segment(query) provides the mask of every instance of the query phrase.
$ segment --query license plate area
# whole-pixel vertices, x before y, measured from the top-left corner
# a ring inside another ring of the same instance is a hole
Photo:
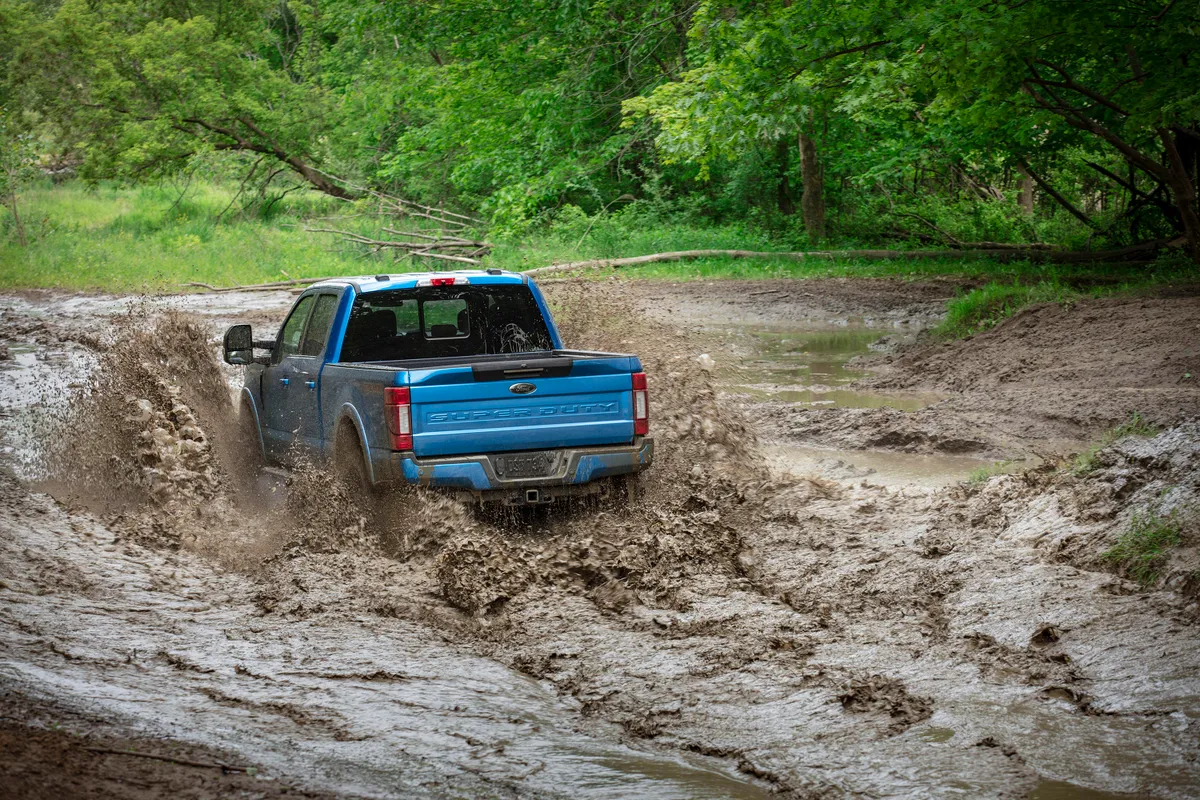
[[[556,467],[557,455],[554,451],[539,451],[535,452],[508,454],[493,456],[492,461],[493,468],[497,476],[502,479],[515,479],[545,477],[552,475]]]

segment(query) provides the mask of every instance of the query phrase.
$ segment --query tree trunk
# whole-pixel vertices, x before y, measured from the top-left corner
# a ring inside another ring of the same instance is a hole
[[[805,227],[810,239],[814,241],[819,241],[825,239],[825,205],[823,191],[823,171],[818,160],[815,142],[802,132],[799,137],[803,187],[801,203]]]
[[[262,141],[258,143],[250,142],[239,136],[235,132],[212,125],[199,120],[190,120],[203,125],[209,129],[233,138],[239,143],[237,149],[242,149],[271,154],[287,165],[316,189],[326,194],[342,199],[356,199],[354,195],[329,179],[324,173],[308,164],[296,155],[288,152],[252,120],[246,116],[237,119],[250,131]]]
[[[15,192],[10,192],[8,199],[8,204],[14,219],[16,233],[18,243],[22,248],[28,245],[25,229],[19,214],[18,207],[17,197]]]
[[[1177,146],[1175,135],[1168,129],[1160,128],[1158,132],[1167,156],[1167,183],[1173,195],[1180,214],[1188,251],[1192,258],[1200,264],[1200,216],[1197,212],[1196,191],[1187,165]]]
[[[1018,191],[1019,189],[1018,201],[1020,209],[1027,215],[1032,215],[1034,210],[1033,183],[1032,178],[1026,170],[1018,165],[1017,169],[1021,176],[1018,182]]]
[[[1099,229],[1099,225],[1084,213],[1071,203],[1043,178],[1033,171],[1025,159],[1021,158],[1018,162],[1023,172],[1029,175],[1045,193],[1049,195],[1074,216],[1093,229]]]
[[[347,191],[331,181],[322,173],[295,157],[281,154],[280,158],[286,162],[293,170],[301,176],[315,188],[324,193],[342,199],[355,199],[355,195]]]
[[[794,215],[796,210],[789,184],[789,168],[790,164],[789,151],[789,143],[787,137],[781,137],[776,144],[776,163],[778,171],[777,202],[778,210],[786,216]]]

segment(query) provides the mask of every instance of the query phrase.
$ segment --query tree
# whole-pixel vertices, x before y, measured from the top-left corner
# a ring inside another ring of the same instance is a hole
[[[1200,262],[1200,218],[1197,211],[1197,147],[1200,142],[1200,96],[1194,91],[1200,80],[1200,8],[1194,3],[1159,0],[1131,3],[1120,0],[1091,0],[1087,3],[1066,3],[1049,0],[961,1],[941,4],[912,3],[901,32],[907,41],[924,45],[926,69],[938,90],[942,113],[971,121],[1004,139],[1018,162],[1045,150],[1044,131],[1064,125],[1091,146],[1106,149],[1155,186],[1148,196],[1161,192],[1173,199],[1166,209],[1167,222],[1186,237],[1191,254]],[[1137,181],[1093,163],[1105,178],[1138,198]]]
[[[18,195],[22,188],[36,176],[36,154],[32,135],[20,130],[6,110],[0,107],[0,196],[12,215],[18,244],[23,247],[29,243],[19,210]]]
[[[571,202],[596,211],[634,187],[652,164],[644,138],[621,128],[621,103],[678,74],[684,63],[687,27],[695,4],[689,0],[612,0],[602,3],[563,3],[558,0],[535,0],[526,3],[486,4],[470,0],[438,0],[426,3],[381,3],[361,19],[362,38],[340,42],[346,51],[358,50],[368,70],[366,80],[356,84],[353,101],[375,124],[375,129],[359,132],[378,164],[374,176],[430,201],[459,200],[487,211],[501,226],[520,227],[543,211]],[[386,118],[373,111],[388,108]]]
[[[316,75],[320,44],[306,34],[319,15],[316,4],[256,1],[244,3],[202,0],[181,4],[148,0],[67,0],[52,17],[36,27],[18,53],[15,71],[33,94],[38,109],[78,136],[77,145],[85,157],[82,173],[93,178],[120,175],[139,178],[176,171],[193,155],[210,150],[257,153],[280,162],[318,190],[342,198],[351,194],[321,170],[322,137],[336,110]]]
[[[813,241],[825,238],[825,167],[821,149],[833,148],[853,117],[838,106],[854,76],[872,52],[888,44],[875,14],[831,0],[797,4],[777,2],[703,6],[693,21],[689,59],[694,68],[646,96],[633,99],[624,104],[631,121],[648,116],[658,125],[657,145],[665,161],[695,160],[706,172],[716,160],[740,158],[746,151],[782,137],[796,143],[803,182],[801,202],[805,228]]]

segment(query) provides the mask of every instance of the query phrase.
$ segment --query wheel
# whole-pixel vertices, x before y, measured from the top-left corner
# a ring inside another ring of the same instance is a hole
[[[335,444],[333,466],[335,475],[353,492],[363,499],[373,491],[362,448],[357,435],[350,426],[343,426],[339,433]]]
[[[247,479],[254,481],[264,464],[261,439],[253,411],[248,403],[242,402],[238,415],[237,468]]]

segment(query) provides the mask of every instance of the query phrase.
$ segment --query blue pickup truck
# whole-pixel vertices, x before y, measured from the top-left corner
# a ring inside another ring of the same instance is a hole
[[[224,336],[224,357],[227,363],[246,365],[239,415],[247,440],[267,464],[290,466],[300,458],[327,464],[365,489],[404,483],[446,489],[468,502],[520,505],[547,504],[566,497],[612,491],[615,485],[627,485],[653,461],[653,440],[648,434],[647,380],[637,356],[565,349],[540,290],[526,275],[491,269],[341,278],[318,282],[299,295],[274,340],[256,340],[249,325],[233,325]]]

